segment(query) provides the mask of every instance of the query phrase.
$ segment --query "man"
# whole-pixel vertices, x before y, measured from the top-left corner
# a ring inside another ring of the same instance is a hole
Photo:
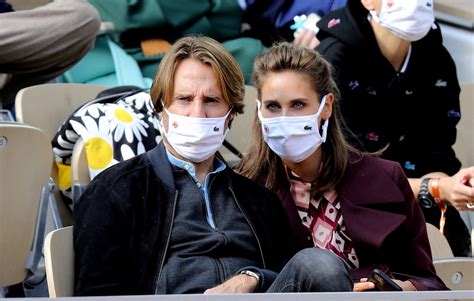
[[[94,45],[95,37],[100,25],[100,19],[96,10],[85,0],[56,0],[46,5],[29,10],[19,11],[13,11],[6,1],[0,0],[0,106],[9,109],[13,108],[16,92],[25,87],[46,82],[62,74],[84,56]]]
[[[456,256],[468,256],[470,248],[469,234],[456,209],[467,210],[474,195],[474,168],[463,169],[457,173],[461,165],[452,148],[456,138],[456,125],[460,118],[459,97],[460,90],[456,75],[455,65],[447,50],[443,47],[440,29],[434,21],[432,0],[350,0],[345,8],[328,14],[317,24],[320,30],[317,36],[321,43],[316,49],[333,64],[341,94],[341,109],[344,120],[349,128],[359,139],[352,143],[360,149],[372,152],[382,151],[382,157],[399,162],[408,176],[412,189],[424,207],[425,219],[441,228],[446,224],[444,231]],[[310,33],[305,33],[296,43],[309,45],[312,38]]]
[[[163,142],[151,151],[116,165],[98,175],[85,192],[74,209],[75,289],[76,295],[107,295],[253,292],[326,289],[324,283],[336,289],[352,290],[352,284],[346,269],[340,262],[334,265],[342,273],[339,281],[329,281],[324,276],[318,281],[306,275],[316,270],[319,262],[331,262],[336,256],[323,250],[317,251],[319,261],[308,262],[304,252],[285,265],[295,251],[287,217],[278,198],[266,189],[235,173],[216,154],[235,115],[243,110],[244,80],[238,65],[229,53],[216,41],[205,37],[186,37],[177,41],[161,62],[150,94],[159,113]],[[331,269],[325,269],[320,275],[333,273]],[[284,265],[287,272],[277,276]]]

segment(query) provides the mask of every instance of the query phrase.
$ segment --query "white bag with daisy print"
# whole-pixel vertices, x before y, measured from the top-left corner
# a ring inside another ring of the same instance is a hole
[[[74,145],[80,137],[84,142],[89,170],[91,180],[102,171],[115,164],[133,157],[154,148],[161,139],[158,128],[158,120],[149,94],[145,92],[139,92],[128,96],[120,98],[112,103],[104,103],[99,100],[93,101],[81,107],[68,118],[59,130],[52,143],[59,175],[59,187],[65,197],[71,199],[71,157]]]

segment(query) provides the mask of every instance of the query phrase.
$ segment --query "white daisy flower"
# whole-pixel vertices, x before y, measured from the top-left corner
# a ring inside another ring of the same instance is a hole
[[[86,115],[86,113],[90,113],[88,114],[97,119],[103,112],[103,108],[102,110],[103,105],[101,104],[93,104],[81,109],[74,114],[74,116],[81,117]]]
[[[128,143],[133,143],[133,136],[135,136],[138,141],[142,141],[142,135],[147,137],[148,135],[145,129],[149,127],[143,120],[144,115],[140,113],[136,113],[129,107],[122,106],[116,105],[116,109],[107,110],[106,115],[110,121],[110,127],[114,134],[114,141],[119,142],[122,138],[124,134]]]
[[[84,141],[90,175],[92,179],[103,170],[119,162],[114,159],[112,136],[110,132],[109,123],[106,117],[100,117],[97,125],[96,121],[91,117],[85,115],[82,119],[84,125],[73,120],[70,122],[75,131],[82,137]]]
[[[137,110],[142,110],[142,109],[145,105],[146,101],[150,99],[150,95],[146,93],[142,92],[129,97],[128,97],[124,99],[126,103],[133,105]]]

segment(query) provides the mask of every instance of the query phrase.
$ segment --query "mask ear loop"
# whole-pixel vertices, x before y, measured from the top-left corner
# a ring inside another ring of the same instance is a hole
[[[327,119],[326,119],[322,126],[322,136],[321,136],[323,144],[325,141],[326,143],[327,131],[327,130],[329,122],[329,118]],[[324,95],[321,102],[320,106],[317,113],[316,114],[317,118],[319,117],[325,104],[326,99],[326,95]]]
[[[261,111],[261,105],[262,105],[260,100],[256,99],[257,105],[257,115],[259,119],[260,122],[264,120],[265,120],[265,119],[262,114]]]
[[[160,133],[162,136],[166,137],[167,133],[166,134],[165,128],[163,122],[164,119],[162,115],[158,115],[159,116],[158,121],[158,125]],[[168,122],[169,120],[170,115],[168,111],[165,107],[163,102],[161,99],[161,102],[163,110],[162,110],[161,114],[163,114],[162,112],[165,111],[167,113],[168,117]]]

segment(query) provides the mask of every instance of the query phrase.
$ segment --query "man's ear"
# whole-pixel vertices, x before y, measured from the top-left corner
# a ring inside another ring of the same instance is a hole
[[[374,0],[361,0],[362,3],[365,8],[370,11],[375,10],[375,7]]]
[[[227,126],[230,130],[231,128],[231,126],[234,119],[237,114],[236,112],[231,112],[229,115],[227,123]]]

